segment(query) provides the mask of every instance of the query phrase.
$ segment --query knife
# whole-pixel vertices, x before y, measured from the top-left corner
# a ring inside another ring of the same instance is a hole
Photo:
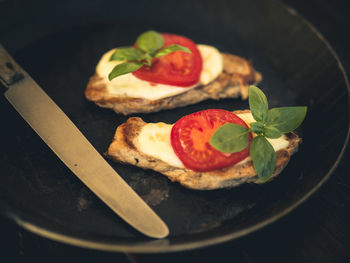
[[[73,123],[55,103],[24,70],[20,67],[0,44],[0,80],[8,89],[5,93],[6,98],[23,118],[52,150],[74,174],[108,206],[125,221],[137,230],[147,236],[154,238],[165,238],[169,233],[168,227],[159,217],[133,190],[116,172],[96,150],[89,142]]]

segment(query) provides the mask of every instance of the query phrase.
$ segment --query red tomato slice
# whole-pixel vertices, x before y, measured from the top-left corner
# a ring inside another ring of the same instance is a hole
[[[219,127],[226,123],[233,123],[241,125],[248,128],[246,123],[236,115],[226,110],[214,109],[210,109],[208,110],[200,111],[183,117],[174,124],[171,133],[171,140],[172,146],[176,154],[183,163],[185,167],[197,171],[210,171],[219,169],[230,166],[246,158],[249,154],[249,146],[240,152],[229,154],[221,152],[213,148],[209,143],[211,137],[216,130]],[[251,133],[249,136],[249,141],[253,138]]]
[[[186,87],[191,86],[199,82],[200,74],[202,70],[202,57],[195,43],[186,37],[170,34],[162,34],[165,41],[164,47],[174,44],[178,44],[190,49],[192,53],[189,53],[181,51],[176,51],[162,57],[152,59],[152,67],[144,66],[132,73],[135,76],[140,79],[154,83],[166,84],[176,86]]]

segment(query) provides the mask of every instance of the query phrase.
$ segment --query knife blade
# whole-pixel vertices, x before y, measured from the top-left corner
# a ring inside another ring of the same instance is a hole
[[[154,238],[165,238],[169,233],[168,227],[160,218],[133,190],[117,173],[96,150],[66,115],[44,91],[39,86],[14,60],[0,44],[0,80],[8,89],[5,93],[6,98],[23,118],[62,161],[77,177],[109,207],[125,221],[137,230],[147,236]]]

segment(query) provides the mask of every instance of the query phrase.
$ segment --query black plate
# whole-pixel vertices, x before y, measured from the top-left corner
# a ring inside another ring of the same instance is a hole
[[[0,159],[1,181],[0,187],[2,212],[13,218],[21,225],[38,234],[72,244],[104,250],[143,252],[173,251],[194,248],[230,240],[251,232],[273,222],[296,207],[316,190],[330,175],[338,163],[348,139],[349,117],[349,85],[341,64],[332,49],[317,31],[291,9],[275,1],[180,1],[165,3],[165,1],[116,3],[112,1],[103,1],[77,6],[56,2],[54,7],[34,6],[40,11],[34,14],[39,20],[23,36],[7,40],[15,52],[15,58],[33,77],[72,120],[101,154],[107,149],[116,127],[127,118],[87,102],[83,96],[85,86],[101,54],[111,48],[130,44],[142,32],[149,29],[186,35],[197,42],[213,45],[224,51],[240,55],[253,60],[255,66],[263,75],[263,81],[260,86],[267,94],[271,107],[281,106],[308,105],[308,115],[298,133],[304,138],[300,150],[279,177],[266,185],[245,185],[230,190],[198,191],[189,190],[169,181],[158,173],[120,164],[110,163],[116,170],[152,207],[169,226],[171,235],[165,240],[152,240],[141,235],[116,216],[77,179],[60,161],[21,118],[5,99],[1,96],[0,110],[6,121],[1,130],[2,143]],[[207,108],[221,108],[231,110],[248,108],[247,101],[231,100],[208,101],[192,106],[140,116],[149,122],[162,121],[172,123],[183,115]],[[47,27],[42,24],[40,19],[46,19]]]

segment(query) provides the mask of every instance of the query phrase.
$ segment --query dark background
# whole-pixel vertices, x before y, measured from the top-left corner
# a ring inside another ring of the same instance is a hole
[[[0,217],[0,253],[3,262],[15,262],[19,261],[32,262],[71,262],[75,261],[100,262],[195,262],[199,261],[236,262],[350,262],[350,164],[350,147],[348,146],[344,156],[337,169],[328,181],[306,202],[289,214],[275,223],[249,235],[227,243],[186,252],[159,254],[128,254],[103,252],[74,247],[40,237],[20,228],[6,218]],[[286,4],[292,7],[319,30],[334,49],[343,64],[348,75],[350,71],[350,20],[349,16],[350,10],[349,0],[311,0],[307,1],[299,0],[283,0]],[[0,0],[0,6],[5,3],[10,1]]]

